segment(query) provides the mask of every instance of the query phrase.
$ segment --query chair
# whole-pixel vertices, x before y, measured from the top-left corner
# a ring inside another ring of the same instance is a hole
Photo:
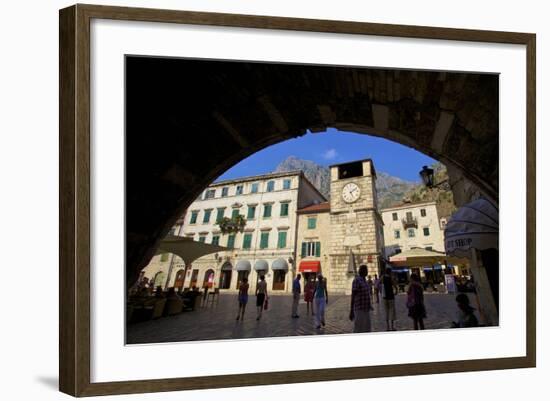
[[[166,304],[165,306],[163,315],[165,316],[169,316],[178,314],[182,312],[183,310],[183,302],[181,299],[174,297],[175,298],[170,298],[166,300]]]
[[[213,292],[209,292],[207,296],[206,302],[206,306],[208,306],[209,301],[212,305],[213,307],[214,303],[214,302],[218,303],[219,299],[219,288],[215,288]]]
[[[156,319],[162,317],[163,313],[167,300],[165,299],[159,299],[155,302],[151,319]]]

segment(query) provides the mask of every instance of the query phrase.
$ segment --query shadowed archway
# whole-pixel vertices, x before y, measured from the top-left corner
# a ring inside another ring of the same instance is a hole
[[[127,161],[126,191],[127,235],[127,283],[134,283],[141,268],[147,264],[158,242],[203,189],[228,168],[249,155],[269,145],[312,132],[324,131],[327,127],[379,136],[409,146],[443,162],[448,168],[455,200],[460,205],[480,192],[498,201],[498,75],[285,64],[272,64],[199,60],[128,57],[126,61],[127,118],[126,123]]]

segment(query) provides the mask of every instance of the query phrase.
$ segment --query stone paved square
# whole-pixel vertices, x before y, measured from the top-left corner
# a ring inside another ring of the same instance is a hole
[[[204,306],[198,305],[194,311],[183,312],[181,314],[129,325],[127,329],[127,343],[132,344],[231,339],[313,335],[352,333],[354,324],[348,319],[350,302],[350,297],[343,295],[329,296],[329,302],[326,309],[326,326],[320,329],[315,328],[314,316],[306,315],[306,303],[301,299],[299,307],[300,318],[295,319],[291,318],[292,297],[288,295],[280,295],[270,296],[270,305],[268,310],[264,312],[260,321],[256,320],[255,296],[250,296],[244,320],[236,321],[238,307],[237,302],[237,295],[222,294],[214,305]],[[451,327],[451,322],[456,319],[457,310],[455,300],[456,294],[425,293],[425,303],[427,314],[425,321],[425,329],[443,329]],[[413,326],[412,320],[407,316],[406,295],[401,293],[396,296],[396,331],[412,330]],[[383,305],[374,303],[374,309],[371,313],[372,327],[374,332],[386,331],[386,327],[384,309]],[[469,293],[472,307],[476,305],[475,297]]]

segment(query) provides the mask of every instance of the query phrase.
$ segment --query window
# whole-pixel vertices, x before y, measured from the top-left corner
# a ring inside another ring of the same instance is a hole
[[[421,209],[420,211],[421,217],[426,217],[426,211],[425,209]]]
[[[228,240],[227,245],[228,248],[234,248],[235,242],[235,234],[232,234],[228,236]]]
[[[432,251],[433,249],[433,247],[431,246],[426,246],[425,249],[429,251]]]
[[[265,205],[264,206],[264,212],[263,217],[266,218],[270,218],[271,216],[272,206],[271,204],[267,204]]]
[[[400,237],[400,230],[394,230],[394,237],[395,239],[399,239]]]
[[[216,222],[218,222],[222,220],[224,218],[225,208],[217,208]]]
[[[206,236],[199,236],[199,242],[205,243],[206,239]]]
[[[287,190],[290,189],[291,185],[291,180],[289,179],[285,179],[283,182],[283,189]]]
[[[267,184],[267,192],[271,192],[274,191],[274,187],[275,183],[274,181],[269,181]]]
[[[251,186],[251,193],[258,193],[259,184],[257,183],[252,183]]]
[[[248,206],[247,219],[254,219],[255,217],[256,206]]]
[[[412,212],[406,212],[406,218],[407,220],[411,220],[413,219]]]
[[[212,237],[212,245],[219,245],[219,241],[220,237],[219,235],[216,235]]]
[[[196,224],[198,216],[198,211],[193,211],[191,214],[190,220],[190,224]]]
[[[411,238],[415,237],[415,230],[414,228],[410,228],[406,231],[408,232],[408,237]]]
[[[269,232],[262,232],[261,234],[260,245],[260,249],[263,249],[268,248],[269,242]]]
[[[321,255],[321,243],[319,242],[302,242],[301,253],[301,257],[313,256],[320,257]]]
[[[398,215],[395,211],[393,214],[392,212],[392,217],[393,221],[397,221],[398,219]]]
[[[280,216],[285,217],[283,216],[288,216],[289,212],[289,204],[287,203],[281,203]]]
[[[162,253],[160,259],[161,262],[164,262],[168,260],[168,253]]]
[[[307,228],[310,229],[315,229],[316,227],[316,222],[317,218],[315,217],[309,217],[308,219]]]
[[[278,234],[278,248],[284,248],[286,247],[287,239],[287,232],[285,231],[280,231]]]
[[[241,195],[243,192],[243,185],[238,185],[236,188],[236,195]]]
[[[429,236],[430,234],[430,232],[429,227],[424,227],[423,230],[424,236]]]
[[[215,197],[215,189],[209,189],[211,190],[207,190],[205,194],[205,199],[211,199]]]
[[[234,219],[236,219],[239,215],[240,209],[233,209],[232,212],[231,218]]]
[[[226,187],[224,187],[222,188],[221,197],[227,197],[228,195],[228,189],[230,188]]]
[[[206,209],[203,217],[203,223],[209,223],[211,215],[211,209],[208,209],[207,211]]]
[[[251,248],[252,238],[252,234],[250,233],[246,233],[248,234],[244,234],[242,248],[245,249],[249,249]]]

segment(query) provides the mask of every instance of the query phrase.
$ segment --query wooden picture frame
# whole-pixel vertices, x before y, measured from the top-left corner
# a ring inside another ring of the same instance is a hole
[[[60,37],[60,262],[59,388],[62,392],[75,396],[87,396],[243,386],[368,378],[532,367],[536,365],[536,267],[535,255],[536,245],[535,122],[536,118],[535,101],[535,59],[536,39],[535,34],[336,21],[133,8],[89,5],[77,5],[61,10],[59,19]],[[382,36],[524,45],[526,49],[527,93],[527,117],[526,121],[527,143],[527,217],[526,264],[527,268],[526,309],[526,357],[516,357],[357,367],[322,369],[311,371],[290,371],[181,378],[92,383],[90,379],[90,254],[90,20],[102,19],[283,30]]]

